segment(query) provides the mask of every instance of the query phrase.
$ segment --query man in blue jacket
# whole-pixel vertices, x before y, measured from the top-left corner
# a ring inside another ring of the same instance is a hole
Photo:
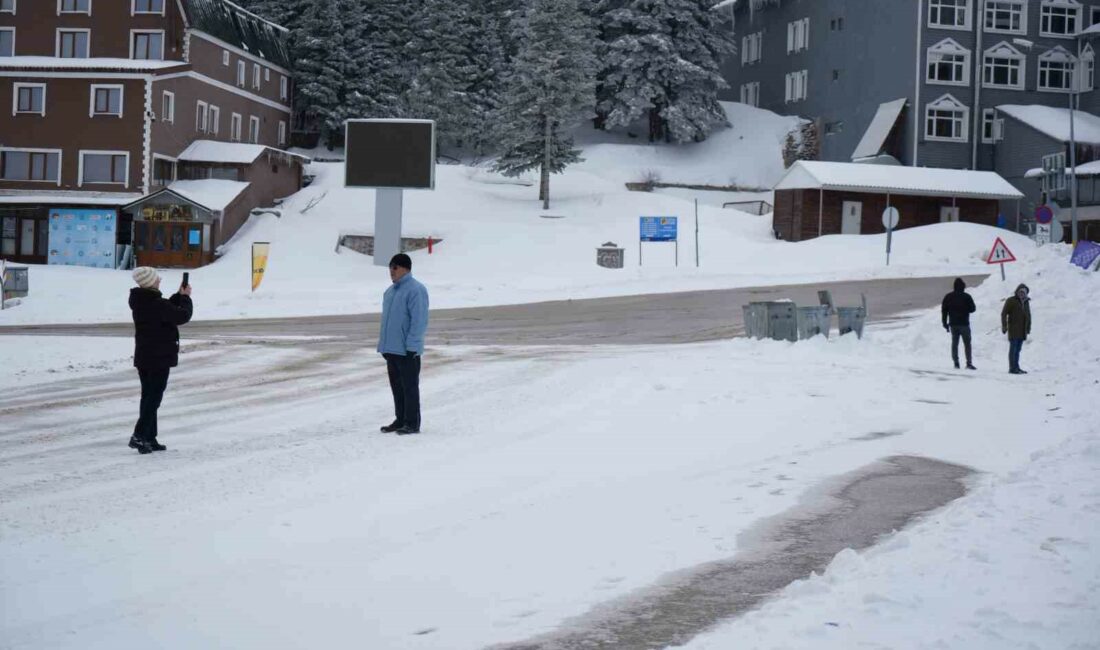
[[[401,253],[391,259],[389,269],[392,285],[384,292],[379,340],[377,351],[386,358],[388,374],[395,406],[395,421],[389,425],[381,427],[382,432],[394,432],[403,435],[419,433],[421,424],[420,409],[419,379],[425,334],[428,326],[429,300],[427,289],[411,276],[412,261],[408,255]]]

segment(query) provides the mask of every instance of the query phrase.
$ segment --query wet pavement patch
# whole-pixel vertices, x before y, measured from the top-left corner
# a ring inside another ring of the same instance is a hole
[[[670,575],[656,585],[599,606],[588,613],[563,624],[559,630],[524,641],[491,646],[496,650],[647,650],[683,644],[712,627],[747,612],[790,583],[825,569],[837,553],[845,549],[864,550],[894,531],[902,529],[920,515],[943,506],[965,494],[970,468],[921,457],[895,455],[840,477],[809,495],[801,506],[760,524],[740,538],[746,550],[731,559],[709,563]]]

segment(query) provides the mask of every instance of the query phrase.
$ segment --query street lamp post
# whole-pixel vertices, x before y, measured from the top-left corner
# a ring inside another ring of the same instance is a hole
[[[1077,52],[1077,58],[1073,68],[1074,72],[1071,79],[1070,106],[1069,122],[1070,128],[1071,212],[1071,245],[1076,246],[1078,239],[1078,221],[1077,217],[1078,185],[1076,171],[1075,113],[1080,87],[1083,81],[1082,77],[1083,69],[1081,54],[1081,33],[1076,36]]]

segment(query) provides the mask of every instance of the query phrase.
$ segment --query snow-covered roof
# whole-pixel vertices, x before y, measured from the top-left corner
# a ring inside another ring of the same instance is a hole
[[[1069,109],[1038,105],[1019,105],[1008,104],[996,106],[997,110],[1060,142],[1068,142],[1070,138]],[[1077,109],[1074,113],[1074,137],[1077,142],[1089,144],[1100,144],[1100,117]]]
[[[995,172],[930,168],[815,161],[797,161],[775,185],[774,190],[793,189],[813,189],[836,190],[883,194],[894,193],[907,195],[948,196],[963,198],[1008,199],[1022,198],[1023,194]]]
[[[1076,166],[1076,176],[1093,176],[1100,175],[1100,161],[1094,161],[1086,163],[1080,164]],[[1044,171],[1041,167],[1029,169],[1025,174],[1025,178],[1038,178],[1042,176]],[[1067,165],[1065,169],[1065,174],[1070,176],[1073,169]]]
[[[123,193],[80,191],[20,190],[0,190],[0,204],[13,204],[32,203],[52,205],[92,205],[121,206],[141,198],[141,193]]]
[[[73,70],[103,70],[137,72],[156,71],[190,65],[183,61],[159,60],[139,60],[119,58],[72,58],[33,56],[13,56],[11,57],[0,57],[0,69],[17,69],[40,70],[54,69]]]
[[[256,161],[264,152],[269,150],[275,153],[298,158],[305,164],[311,162],[308,157],[264,145],[206,140],[196,140],[183,151],[177,158],[181,161],[234,164],[250,164]]]
[[[896,123],[900,114],[906,103],[906,98],[902,98],[880,104],[872,120],[852,155],[852,159],[873,157],[880,153],[889,134]]]
[[[217,179],[202,179],[200,180],[179,180],[172,183],[163,190],[174,193],[185,199],[211,211],[223,211],[243,192],[249,187],[250,183],[245,182]]]

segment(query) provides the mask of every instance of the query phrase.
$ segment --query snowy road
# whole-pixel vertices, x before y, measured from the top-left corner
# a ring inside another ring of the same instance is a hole
[[[679,343],[729,338],[743,331],[742,306],[748,302],[789,298],[803,305],[818,305],[817,290],[830,290],[836,305],[859,305],[861,293],[867,296],[871,321],[891,320],[899,315],[938,305],[955,277],[911,278],[838,282],[671,293],[478,308],[433,310],[428,343],[465,345],[622,344]],[[306,336],[368,341],[377,337],[378,314],[363,315],[215,321],[202,321],[202,294],[195,294],[197,320],[182,330],[185,339],[204,339],[285,336]],[[57,325],[0,327],[0,334],[29,334],[127,336],[133,332],[131,323],[108,325]],[[969,286],[978,286],[989,276],[964,276]]]

